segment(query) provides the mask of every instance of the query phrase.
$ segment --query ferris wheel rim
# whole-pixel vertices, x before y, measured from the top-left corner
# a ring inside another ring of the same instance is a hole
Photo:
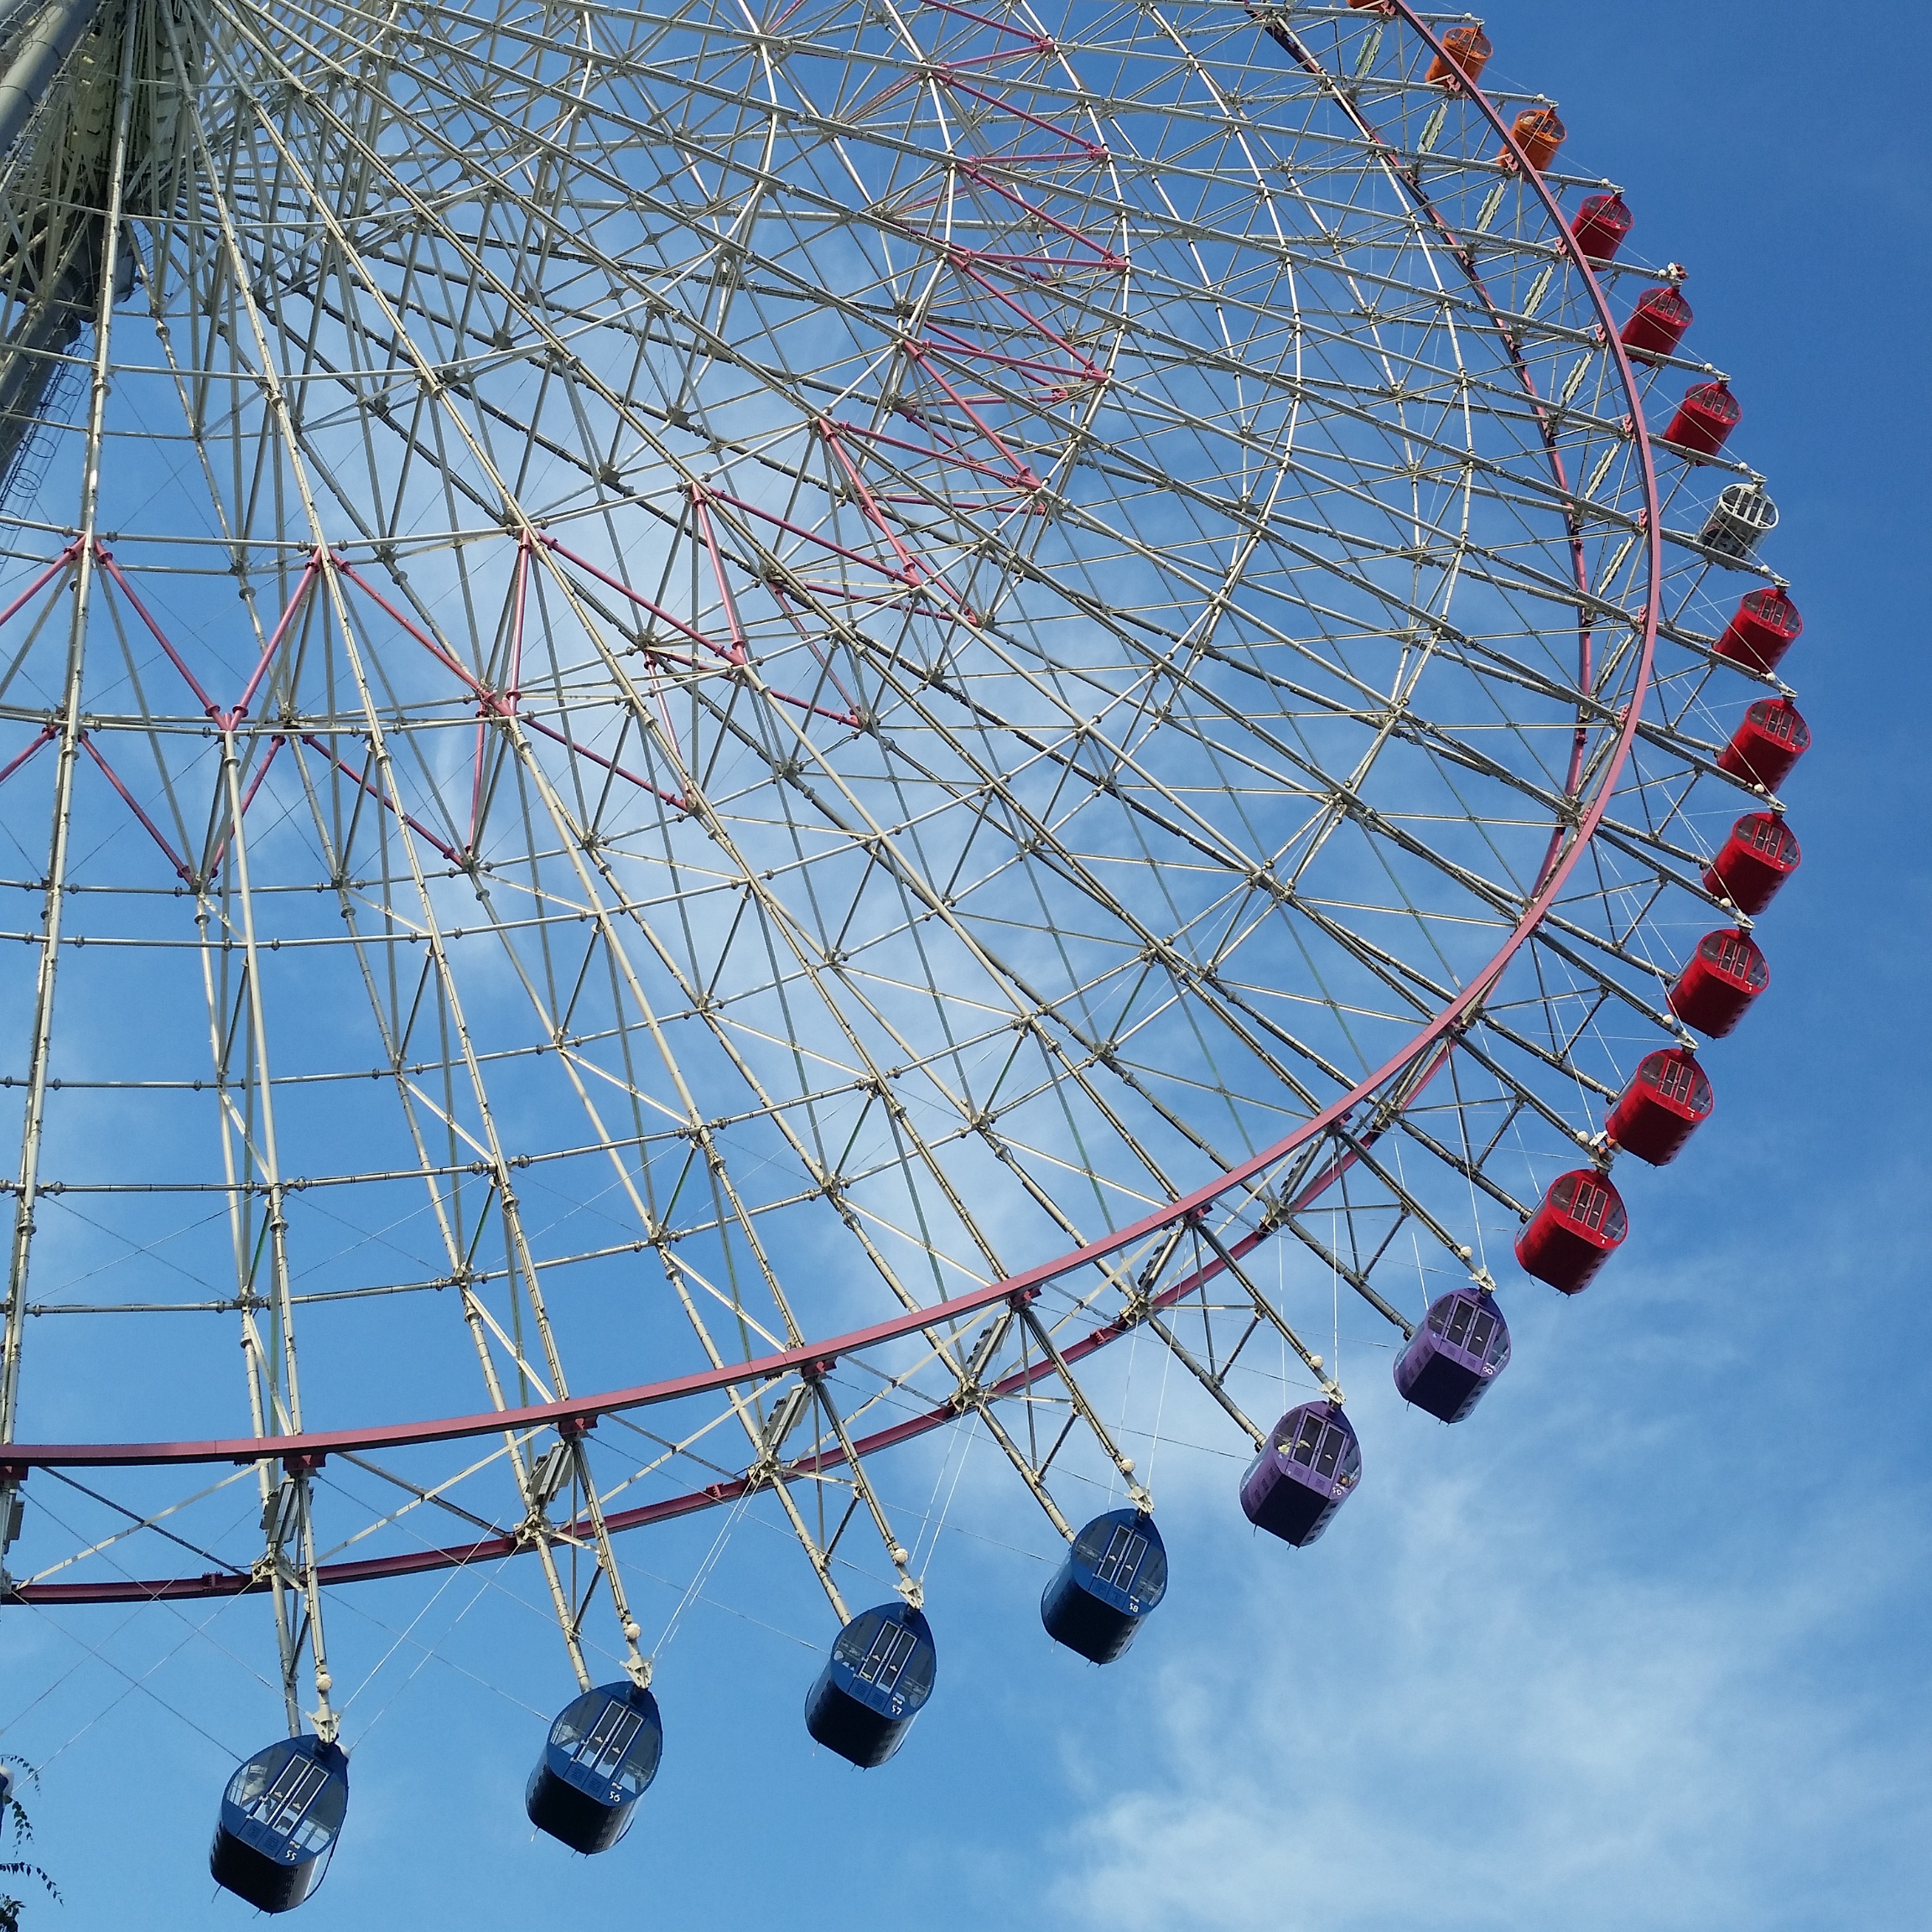
[[[1531,164],[1502,113],[1479,86],[1463,79],[1457,86],[1496,132],[1524,184],[1531,187],[1555,228],[1561,250],[1597,314],[1602,343],[1630,408],[1647,569],[1641,636],[1617,735],[1566,845],[1554,850],[1538,887],[1492,958],[1387,1062],[1282,1139],[1124,1227],[995,1281],[859,1328],[740,1363],[725,1363],[688,1374],[555,1401],[398,1424],[221,1440],[3,1445],[0,1470],[23,1473],[32,1467],[129,1467],[296,1460],[561,1426],[584,1429],[602,1416],[800,1372],[1035,1294],[1042,1286],[1191,1218],[1330,1130],[1394,1077],[1420,1063],[1490,994],[1511,961],[1533,936],[1591,844],[1626,768],[1650,688],[1663,596],[1662,525],[1654,457],[1644,425],[1642,393],[1602,288],[1541,171]],[[169,1582],[14,1587],[24,1601],[40,1590],[65,1601],[101,1601],[166,1593],[226,1594],[255,1586],[217,1576]],[[356,1572],[342,1581],[468,1562],[493,1544],[322,1568]],[[732,1499],[750,1478],[740,1478],[610,1519],[624,1528]],[[1431,206],[1424,190],[1394,165],[1391,153],[1351,101],[1343,105],[1402,190],[1423,208]],[[866,1452],[943,1426],[951,1412],[943,1408],[863,1440]],[[1381,0],[1378,10],[1402,22],[1438,55],[1443,43],[1406,0]],[[1130,1323],[1110,1323],[1083,1339],[1083,1356],[1130,1331]],[[1327,73],[1297,39],[1296,55],[1312,75]],[[1274,25],[1265,5],[1248,8],[1259,29]],[[1427,1077],[1396,1108],[1405,1109]]]

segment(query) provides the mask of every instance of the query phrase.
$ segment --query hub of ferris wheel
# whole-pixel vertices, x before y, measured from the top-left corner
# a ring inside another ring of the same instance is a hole
[[[1802,621],[1763,550],[1778,522],[1765,478],[1729,452],[1743,409],[1724,371],[1698,360],[1684,266],[1643,267],[1623,195],[1566,168],[1571,136],[1552,101],[1505,88],[1482,25],[1408,6],[825,0],[766,12],[457,1],[360,14],[200,0],[15,0],[0,27],[0,788],[13,1216],[0,1359],[0,1588],[43,1610],[258,1595],[274,1635],[286,1733],[237,1768],[220,1801],[214,1876],[271,1913],[314,1892],[347,1820],[350,1763],[324,1622],[340,1591],[500,1562],[534,1577],[577,1690],[543,1739],[525,1794],[532,1822],[582,1853],[626,1835],[665,1746],[652,1675],[735,1523],[756,1510],[794,1545],[836,1631],[804,1707],[812,1740],[869,1768],[897,1752],[938,1679],[925,1566],[944,1519],[898,1488],[920,1442],[984,1440],[1054,1540],[1044,1631],[1088,1662],[1123,1658],[1169,1585],[1150,1482],[1163,1411],[1119,1364],[1148,1348],[1250,1459],[1227,1503],[1280,1543],[1311,1545],[1362,1488],[1377,1424],[1341,1383],[1345,1302],[1381,1327],[1401,1403],[1460,1426],[1512,1359],[1497,1274],[1579,1295],[1629,1239],[1651,1184],[1715,1108],[1708,1058],[1770,984],[1755,923],[1800,862],[1779,792],[1810,739],[1780,667]],[[627,1540],[711,1511],[719,1539],[652,1642]]]

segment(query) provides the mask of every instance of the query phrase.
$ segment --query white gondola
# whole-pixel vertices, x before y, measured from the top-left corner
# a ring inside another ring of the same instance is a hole
[[[1778,521],[1777,507],[1760,482],[1734,482],[1722,488],[1698,538],[1705,548],[1727,558],[1742,560],[1751,557],[1759,542],[1774,527]]]

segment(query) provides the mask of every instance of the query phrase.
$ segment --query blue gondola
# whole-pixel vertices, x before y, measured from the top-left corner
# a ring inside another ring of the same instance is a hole
[[[1131,1644],[1143,1621],[1161,1602],[1167,1584],[1167,1562],[1164,1545],[1151,1516],[1131,1507],[1107,1513],[1089,1522],[1076,1538],[1067,1557],[1043,1593],[1040,1613],[1047,1633],[1057,1642],[1103,1665],[1119,1657]]]
[[[806,1701],[806,1726],[814,1740],[864,1769],[876,1767],[891,1757],[932,1693],[937,1658],[930,1626],[922,1612],[898,1601],[864,1612],[844,1625],[834,1644],[831,1656]]]
[[[15,1786],[14,1774],[11,1769],[4,1765],[0,1765],[0,1810],[3,1809],[12,1800]]]
[[[526,1810],[532,1824],[577,1852],[594,1855],[617,1843],[630,1826],[636,1805],[656,1775],[662,1750],[662,1726],[657,1701],[650,1691],[626,1681],[596,1688],[578,1696],[556,1719],[526,1790]]]
[[[1507,1324],[1493,1297],[1476,1289],[1457,1289],[1431,1304],[1426,1319],[1396,1362],[1394,1373],[1398,1390],[1406,1401],[1448,1424],[1461,1420],[1472,1411],[1509,1359],[1510,1343]]]
[[[1258,1527],[1296,1546],[1306,1546],[1318,1539],[1358,1481],[1361,1469],[1359,1443],[1338,1402],[1322,1401],[1301,1405],[1285,1414],[1244,1476],[1239,1496],[1244,1514]]]
[[[240,1765],[225,1790],[210,1857],[210,1872],[217,1883],[267,1914],[282,1913],[297,1907],[321,1883],[344,1822],[349,1794],[347,1757],[337,1745],[310,1733],[274,1742]]]

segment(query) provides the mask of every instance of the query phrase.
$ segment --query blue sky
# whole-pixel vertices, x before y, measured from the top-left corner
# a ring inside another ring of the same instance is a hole
[[[1784,517],[1772,555],[1794,582],[1808,628],[1788,665],[1817,745],[1787,791],[1806,864],[1763,927],[1774,986],[1723,1052],[1722,1108],[1680,1164],[1644,1188],[1644,1211],[1613,1270],[1576,1306],[1517,1296],[1510,1378],[1467,1427],[1443,1431],[1377,1394],[1374,1477],[1320,1549],[1298,1555],[1252,1538],[1229,1504],[1237,1462],[1180,1452],[1159,1474],[1174,1587],[1131,1658],[1101,1673],[1048,1646],[1035,1618],[1047,1543],[971,1461],[931,1576],[946,1598],[939,1693],[899,1762],[865,1778],[812,1750],[796,1716],[824,1633],[798,1597],[763,1600],[753,1552],[729,1548],[709,1592],[739,1608],[688,1610],[664,1685],[666,1768],[626,1845],[591,1863],[531,1839],[517,1796],[564,1679],[525,1610],[520,1587],[454,1580],[416,1628],[449,1659],[424,1662],[408,1641],[349,1721],[359,1745],[350,1836],[304,1927],[522,1926],[622,1913],[669,1932],[756,1918],[796,1928],[983,1924],[1202,1932],[1257,1926],[1629,1929],[1918,1928],[1931,1868],[1925,1358],[1914,1310],[1926,1285],[1924,1140],[1911,1128],[1927,1083],[1924,595],[1931,134],[1922,102],[1932,23],[1899,3],[1839,15],[1793,5],[1494,0],[1493,76],[1560,99],[1576,154],[1625,183],[1644,252],[1689,263],[1700,350],[1730,369]],[[8,1621],[0,1635],[0,1745],[50,1762],[33,1808],[68,1903],[29,1925],[173,1929],[242,1922],[204,1877],[214,1800],[232,1757],[273,1733],[273,1706],[241,1671],[203,1668],[189,1618],[156,1618],[120,1634],[113,1618]],[[709,1546],[707,1524],[640,1558],[683,1578]],[[249,1650],[248,1607],[228,1607],[206,1635]],[[399,1629],[422,1592],[347,1613]],[[138,1671],[184,1645],[137,1691],[75,1636]]]

